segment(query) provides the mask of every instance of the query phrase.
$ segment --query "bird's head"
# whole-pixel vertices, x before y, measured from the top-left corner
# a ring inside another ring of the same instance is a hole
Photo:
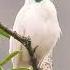
[[[45,1],[50,1],[54,2],[54,0],[25,0],[25,2],[32,2],[39,3]]]
[[[31,4],[38,4],[50,2],[53,0],[25,0],[25,3],[26,5]]]
[[[40,2],[45,0],[33,0],[36,2]],[[53,2],[55,0],[50,0]]]
[[[39,3],[44,1],[48,1],[46,0],[25,0],[25,2],[30,3]]]
[[[44,0],[42,0],[35,0],[35,2],[40,2]]]

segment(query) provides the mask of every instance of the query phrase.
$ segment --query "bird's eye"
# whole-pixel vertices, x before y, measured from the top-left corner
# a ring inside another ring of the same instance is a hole
[[[34,0],[37,2],[41,2],[43,0]]]

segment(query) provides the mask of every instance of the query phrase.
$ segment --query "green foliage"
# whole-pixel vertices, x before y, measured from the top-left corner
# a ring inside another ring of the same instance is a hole
[[[14,57],[21,52],[20,51],[15,51],[4,58],[3,60],[0,61],[0,70],[5,70],[3,69],[3,65],[4,65],[9,62]],[[29,68],[23,67],[22,68],[12,69],[12,70],[33,70],[32,67]],[[11,69],[10,70],[11,70]]]
[[[33,70],[28,68],[23,67],[22,68],[12,69],[13,70]]]
[[[0,70],[3,70],[2,66],[0,66]]]
[[[10,54],[1,61],[0,62],[0,66],[3,66],[4,65],[9,61],[20,52],[18,51],[14,51],[14,52]]]
[[[0,37],[4,38],[5,37],[10,38],[10,35],[6,32],[0,28]]]
[[[0,61],[0,70],[4,70],[3,67],[6,63],[7,63],[14,57],[21,52],[19,51],[14,51],[14,52],[5,57],[4,59]],[[10,36],[12,32],[5,27],[0,23],[0,37],[4,38],[7,37],[5,38],[10,38]],[[22,67],[23,68],[11,69],[9,70],[33,70],[33,68],[32,67],[28,68]],[[29,44],[31,44],[30,42]],[[14,36],[13,35],[13,37],[14,37]]]

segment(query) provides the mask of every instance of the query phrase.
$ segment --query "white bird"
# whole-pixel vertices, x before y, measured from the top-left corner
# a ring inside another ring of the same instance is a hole
[[[32,44],[32,48],[35,48],[38,44],[38,47],[35,52],[35,53],[37,60],[38,66],[43,70],[52,70],[52,60],[51,58],[53,49],[56,44],[57,41],[60,37],[61,29],[60,29],[57,17],[57,13],[54,5],[50,0],[25,0],[25,4],[24,5],[18,13],[18,16],[17,14],[16,19],[13,27],[13,31],[15,31],[22,36],[28,37],[29,36],[30,36]],[[16,50],[20,50],[22,48],[23,51],[22,54],[21,54],[17,56],[12,59],[13,67],[14,68],[25,66],[30,66],[30,59],[29,54],[26,48],[18,41],[12,37],[10,39],[10,44],[9,53],[11,53]]]

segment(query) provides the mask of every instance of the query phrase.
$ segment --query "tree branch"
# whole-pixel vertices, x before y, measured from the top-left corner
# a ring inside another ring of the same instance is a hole
[[[37,61],[34,55],[34,52],[32,47],[31,46],[31,39],[26,37],[23,37],[18,34],[15,32],[10,30],[6,27],[1,24],[1,21],[0,24],[0,29],[1,29],[7,33],[11,36],[13,37],[24,45],[28,51],[28,52],[30,56],[30,60],[32,63],[33,70],[38,70],[37,65]]]

